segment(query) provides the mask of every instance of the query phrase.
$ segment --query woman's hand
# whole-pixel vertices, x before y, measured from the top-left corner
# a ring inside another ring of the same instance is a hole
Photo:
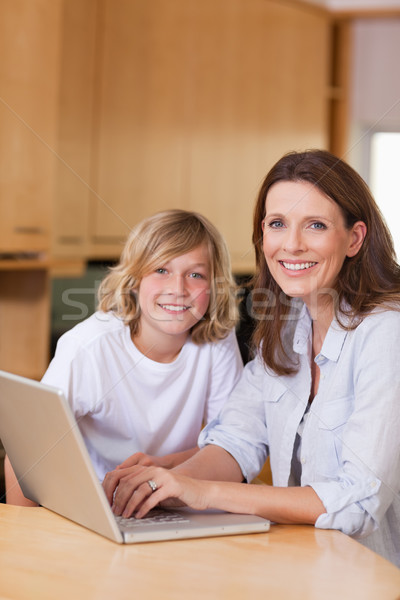
[[[208,508],[207,495],[208,488],[213,483],[204,481],[193,479],[159,467],[148,467],[140,465],[126,468],[120,468],[106,474],[103,485],[107,498],[112,507],[113,513],[117,516],[130,517],[134,512],[137,518],[141,518],[159,503],[165,506],[189,506],[195,509],[202,510]],[[154,493],[148,481],[154,482],[157,486]]]
[[[310,486],[296,487],[278,487],[241,483],[243,476],[238,464],[232,456],[220,447],[209,445],[195,454],[190,460],[174,469],[170,470],[159,467],[136,465],[131,467],[117,469],[106,474],[103,484],[106,495],[115,515],[130,516],[134,513],[137,518],[141,518],[158,504],[165,506],[188,506],[196,510],[217,509],[235,513],[254,514],[261,516],[277,523],[301,523],[314,524],[320,515],[327,511],[315,491]],[[154,493],[152,487],[155,482],[156,486]]]

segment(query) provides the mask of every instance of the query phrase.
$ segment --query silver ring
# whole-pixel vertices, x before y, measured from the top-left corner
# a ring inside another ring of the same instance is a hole
[[[151,489],[152,493],[156,491],[158,486],[154,480],[148,480],[147,482]]]

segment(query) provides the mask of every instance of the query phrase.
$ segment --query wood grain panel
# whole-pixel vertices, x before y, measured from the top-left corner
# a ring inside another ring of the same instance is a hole
[[[236,271],[246,271],[252,268],[251,219],[255,195],[261,179],[276,159],[289,150],[327,145],[327,89],[329,69],[329,20],[325,13],[300,5],[263,0],[154,0],[119,0],[117,11],[113,0],[101,0],[100,7],[99,77],[97,83],[93,187],[99,196],[92,199],[92,248],[101,253],[116,252],[132,225],[151,213],[167,207],[185,207],[203,212],[219,227],[227,239]]]
[[[0,37],[0,198],[0,253],[48,250],[50,246],[51,211],[54,193],[56,159],[55,154],[56,142],[58,81],[60,53],[61,0],[55,0],[50,3],[45,0],[1,0]]]

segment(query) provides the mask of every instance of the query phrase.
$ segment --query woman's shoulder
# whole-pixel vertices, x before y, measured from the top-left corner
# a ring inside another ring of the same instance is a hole
[[[377,323],[387,323],[400,324],[400,304],[394,303],[390,304],[383,304],[375,308],[362,319],[361,323],[365,323],[365,326],[374,325]]]
[[[353,334],[358,338],[368,339],[370,343],[378,338],[382,340],[398,339],[400,335],[400,305],[385,306],[384,305],[376,308],[362,318],[357,326],[353,331]]]

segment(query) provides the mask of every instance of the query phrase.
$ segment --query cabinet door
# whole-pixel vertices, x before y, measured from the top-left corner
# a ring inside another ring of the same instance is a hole
[[[121,243],[132,225],[151,213],[164,208],[179,207],[201,211],[216,224],[227,239],[236,272],[253,269],[253,252],[251,243],[252,215],[255,197],[261,180],[271,166],[282,154],[291,150],[327,146],[327,87],[329,72],[329,21],[326,12],[310,6],[264,0],[166,0],[120,0],[116,11],[114,0],[104,0],[101,6],[99,73],[96,101],[97,113],[93,186],[99,197],[92,199],[91,246],[93,253],[119,252]]]
[[[140,0],[119,0],[117,11],[114,2],[106,0],[101,4],[102,16],[100,20],[98,66],[99,74],[96,95],[96,109],[93,187],[98,197],[92,196],[91,213],[91,250],[100,254],[112,251],[119,254],[123,240],[133,225],[150,214],[167,207],[184,207],[187,203],[186,192],[183,188],[189,156],[188,138],[190,126],[187,110],[187,79],[190,72],[191,57],[188,51],[188,37],[185,31],[185,2],[173,0],[144,2]]]
[[[47,269],[36,266],[36,268],[29,267],[20,269],[0,269],[0,368],[20,375],[39,380],[43,375],[48,365],[49,359],[50,333],[50,292],[49,275]]]
[[[57,258],[85,258],[87,254],[87,246],[89,215],[89,200],[92,192],[90,179],[92,150],[93,102],[95,71],[95,47],[98,0],[64,0],[64,6],[61,33],[62,42],[60,68],[59,116],[58,135],[58,151],[60,159],[57,166],[56,188],[54,198],[54,210],[52,254]]]
[[[0,37],[0,87],[1,91],[0,116],[0,253],[38,252],[49,249],[50,241],[51,209],[54,192],[54,176],[57,159],[56,139],[60,36],[61,0],[34,0],[18,0],[1,0]]]

